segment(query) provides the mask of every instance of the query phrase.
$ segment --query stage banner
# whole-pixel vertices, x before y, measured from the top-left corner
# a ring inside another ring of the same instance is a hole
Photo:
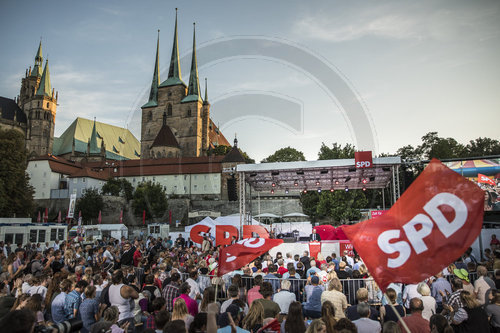
[[[371,217],[372,219],[376,217],[381,216],[387,212],[389,210],[375,210],[371,211]]]
[[[310,241],[309,244],[309,249],[310,257],[314,257],[316,259],[318,255],[321,251],[321,242],[317,241]]]
[[[344,255],[344,251],[347,251],[347,255],[351,257],[354,257],[354,253],[353,248],[354,250],[352,243],[349,241],[341,241],[340,240],[339,245],[340,251],[339,249],[340,256],[342,256]]]

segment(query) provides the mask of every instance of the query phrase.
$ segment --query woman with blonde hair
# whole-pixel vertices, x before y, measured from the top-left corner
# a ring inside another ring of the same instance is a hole
[[[191,323],[193,322],[194,318],[193,316],[189,314],[188,309],[186,303],[183,298],[178,298],[175,302],[173,306],[172,316],[171,319],[172,321],[177,320],[183,320],[185,323],[186,327],[190,327]]]
[[[485,311],[477,300],[475,296],[467,291],[461,291],[460,296],[463,306],[449,316],[454,327],[455,332],[489,332],[489,324],[488,317]],[[448,305],[444,305],[448,310],[452,311],[452,308]]]
[[[328,287],[328,291],[324,291],[321,295],[321,302],[322,304],[327,301],[330,301],[334,306],[335,319],[338,320],[345,317],[345,311],[347,308],[348,302],[347,304],[347,299],[344,293],[342,293],[342,284],[338,278],[334,278],[329,282]]]
[[[306,331],[306,333],[326,333],[326,325],[322,319],[314,319],[309,326]]]
[[[422,313],[422,317],[427,320],[429,320],[432,315],[436,313],[436,301],[434,297],[430,296],[431,295],[431,291],[429,287],[425,282],[422,282],[418,284],[417,288],[417,292],[421,295],[423,295],[419,298],[422,300],[424,309],[423,309]]]
[[[264,319],[264,309],[261,302],[253,302],[249,310],[248,314],[244,318],[242,322],[242,327],[247,330],[251,332],[256,332],[262,327]]]

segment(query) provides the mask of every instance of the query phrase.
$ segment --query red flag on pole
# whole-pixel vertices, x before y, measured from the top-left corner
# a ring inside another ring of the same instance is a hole
[[[173,211],[169,210],[169,225],[173,224],[172,223],[172,212]]]
[[[98,224],[101,224],[102,220],[101,219],[101,210],[99,211],[98,220]]]
[[[482,226],[484,203],[484,193],[478,186],[445,166],[438,159],[434,159],[387,213],[374,219],[343,227],[344,232],[353,244],[380,288],[385,291],[390,282],[417,283],[437,273],[465,252],[478,236]]]
[[[120,217],[119,220],[120,224],[123,224],[123,208],[120,213]]]
[[[478,173],[478,175],[477,179],[478,183],[485,183],[494,186],[496,185],[494,181],[492,179],[485,175],[481,174]]]
[[[61,211],[59,211],[58,215],[57,222],[60,223],[62,222]]]
[[[143,209],[143,225],[145,225],[146,213],[145,209],[144,211]]]
[[[44,219],[45,224],[47,221],[48,223],[48,208],[45,208]]]
[[[37,222],[40,223],[41,221],[41,215],[39,210],[38,213]]]
[[[283,243],[282,239],[251,238],[250,238],[239,241],[232,245],[226,247],[221,250],[219,265],[217,276],[221,276],[229,272],[231,272],[244,266],[271,249]]]

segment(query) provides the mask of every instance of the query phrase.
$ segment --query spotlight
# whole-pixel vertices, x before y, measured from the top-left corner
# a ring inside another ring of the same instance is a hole
[[[294,183],[295,188],[296,187],[298,186],[298,182],[296,180]]]
[[[365,184],[369,181],[365,178],[363,178],[362,181],[363,184]]]
[[[318,190],[318,193],[321,193],[321,188],[318,188],[317,192]]]
[[[320,181],[318,179],[316,182],[317,187],[319,184],[320,186]]]
[[[345,187],[345,192],[348,192],[349,190],[348,186]]]
[[[304,189],[303,192],[304,194],[307,193],[307,189]]]
[[[285,194],[288,194],[289,192],[288,188],[286,189],[285,190]]]
[[[335,185],[338,185],[339,184],[339,180],[335,180]]]
[[[274,189],[272,189],[271,192],[271,194],[274,194]]]
[[[276,185],[273,181],[272,186],[272,187],[276,187]]]
[[[334,188],[332,188],[331,187],[330,192],[334,192]]]
[[[365,191],[366,191],[366,187],[363,187],[362,190]]]

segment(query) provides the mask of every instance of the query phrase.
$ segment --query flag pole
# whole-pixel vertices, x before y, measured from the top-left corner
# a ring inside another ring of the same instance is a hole
[[[384,296],[386,299],[389,305],[390,305],[397,317],[399,322],[401,322],[402,325],[407,333],[411,333],[411,332],[408,327],[406,323],[402,320],[402,318],[399,313],[394,306],[389,298],[385,292],[384,291]]]

